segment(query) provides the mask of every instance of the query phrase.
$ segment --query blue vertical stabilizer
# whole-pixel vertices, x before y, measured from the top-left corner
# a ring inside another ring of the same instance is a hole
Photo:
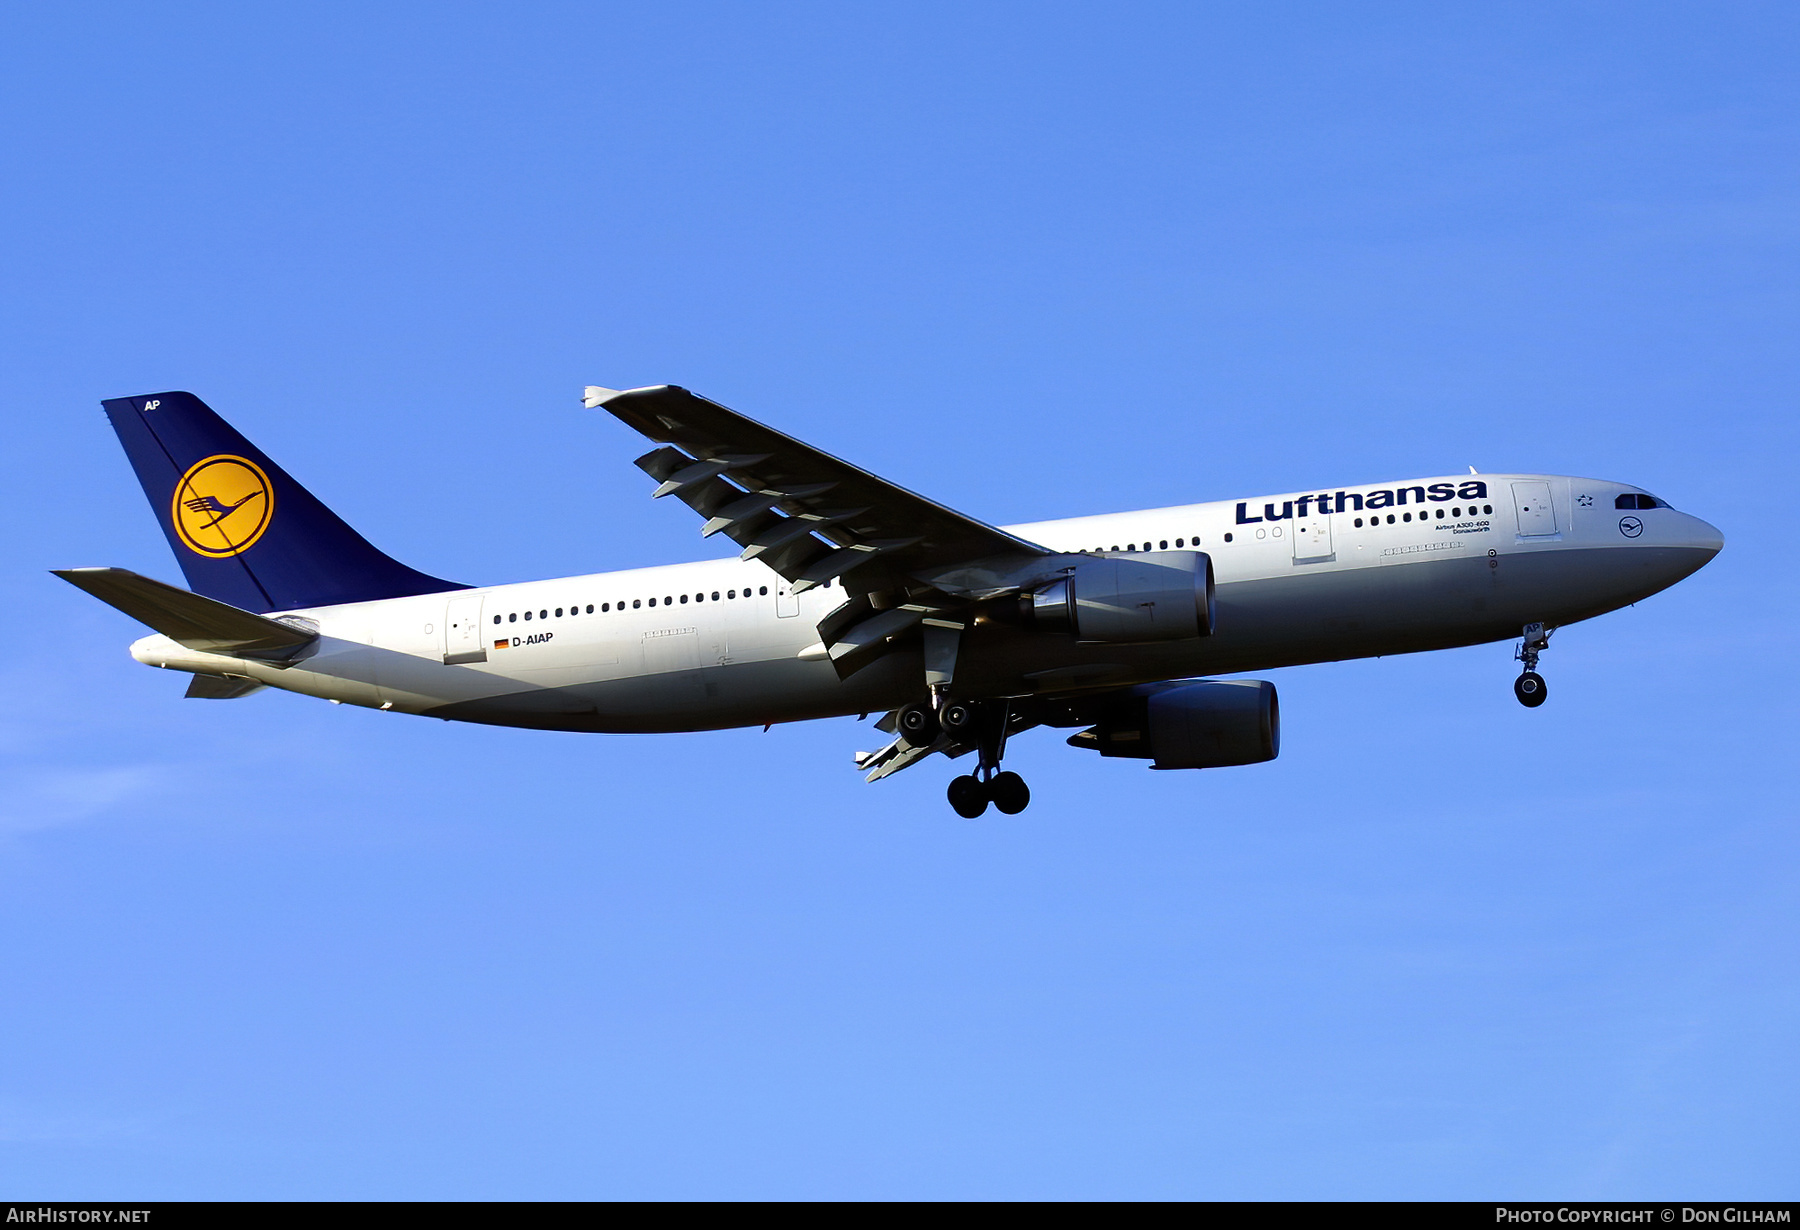
[[[247,611],[262,612],[340,604],[468,588],[409,569],[378,550],[190,392],[164,393],[102,402],[193,591]]]

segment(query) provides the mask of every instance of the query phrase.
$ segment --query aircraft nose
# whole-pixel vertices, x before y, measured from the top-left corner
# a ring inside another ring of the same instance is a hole
[[[1690,515],[1688,519],[1691,523],[1689,533],[1691,545],[1708,553],[1709,558],[1721,551],[1724,544],[1722,532],[1711,524],[1699,518]]]

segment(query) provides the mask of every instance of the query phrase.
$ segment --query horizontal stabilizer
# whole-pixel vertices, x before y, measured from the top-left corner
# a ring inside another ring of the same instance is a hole
[[[280,622],[117,567],[53,570],[54,574],[182,645],[196,651],[279,661],[294,660],[318,640],[317,631]]]
[[[221,676],[196,674],[192,678],[185,695],[188,699],[236,699],[264,689],[265,685],[243,676]]]

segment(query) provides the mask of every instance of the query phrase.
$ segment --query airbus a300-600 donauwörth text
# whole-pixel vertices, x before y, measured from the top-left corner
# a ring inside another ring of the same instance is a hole
[[[1169,769],[1237,766],[1274,759],[1280,746],[1276,690],[1265,680],[1195,678],[1520,638],[1517,699],[1536,707],[1547,695],[1537,664],[1554,628],[1633,604],[1697,571],[1723,546],[1716,528],[1629,484],[1542,474],[1457,475],[998,527],[940,505],[676,386],[623,390],[588,387],[585,399],[658,445],[635,464],[739,551],[736,558],[500,585],[470,586],[416,572],[377,550],[194,396],[180,391],[103,402],[191,586],[186,590],[121,569],[71,569],[56,574],[155,630],[131,646],[137,661],[192,674],[187,696],[229,700],[269,686],[341,702],[459,721],[584,732],[684,732],[880,712],[886,746],[856,758],[871,782],[935,754],[976,756],[976,770],[949,783],[949,802],[963,816],[1024,810],[1030,791],[1002,762],[1009,738],[1035,726],[1075,729],[1069,745]]]

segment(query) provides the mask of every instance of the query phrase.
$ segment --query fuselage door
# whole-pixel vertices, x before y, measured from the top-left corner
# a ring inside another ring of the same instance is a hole
[[[1327,562],[1335,559],[1330,514],[1316,512],[1309,516],[1296,519],[1292,528],[1293,546],[1293,563],[1300,564]]]
[[[783,618],[798,616],[799,612],[799,601],[790,584],[783,582],[776,590],[776,615]]]
[[[487,661],[487,652],[482,640],[481,618],[482,596],[456,597],[449,600],[444,621],[444,649],[443,660],[445,664],[462,664]]]
[[[1558,531],[1549,482],[1541,481],[1525,481],[1511,483],[1517,515],[1519,536],[1534,536],[1555,535]]]

